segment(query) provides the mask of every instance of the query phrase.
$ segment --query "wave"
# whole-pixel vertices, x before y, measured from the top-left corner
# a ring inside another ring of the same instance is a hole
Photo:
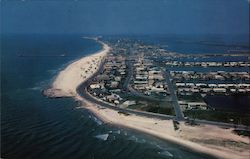
[[[98,125],[102,125],[104,123],[102,121],[95,117],[92,117],[94,120]]]
[[[162,152],[158,152],[158,154],[164,156],[173,157],[175,156],[168,151],[160,151]]]
[[[126,136],[129,134],[125,131],[124,134]]]
[[[119,134],[121,134],[121,130],[116,130],[118,131],[114,131],[114,133]]]
[[[92,115],[88,115],[89,120],[90,119],[93,119],[98,125],[102,125],[103,123],[101,120]]]
[[[61,69],[61,68],[57,69],[53,69],[47,70],[48,73],[52,75],[54,75],[58,73]]]
[[[36,91],[38,90],[42,90],[43,89],[39,86],[35,86],[27,89]]]
[[[48,83],[50,83],[50,80],[45,80],[35,83],[36,84],[32,87],[26,89],[36,91],[41,91],[48,86]]]
[[[168,151],[166,150],[168,149],[160,145],[155,142],[151,142],[151,144],[156,146],[157,148],[161,150],[161,151],[158,152],[158,154],[163,156],[174,157],[174,155]]]
[[[132,136],[127,139],[133,141],[134,141],[138,143],[145,143],[147,141],[144,139],[140,139],[134,136]]]
[[[106,134],[102,134],[94,136],[98,139],[100,139],[106,141],[108,139],[109,135],[108,133]]]

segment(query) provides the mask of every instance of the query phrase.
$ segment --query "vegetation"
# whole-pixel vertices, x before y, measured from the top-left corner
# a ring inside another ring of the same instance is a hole
[[[156,113],[170,115],[175,115],[174,109],[171,107],[167,107],[153,106],[146,106],[148,107],[144,107],[143,110],[146,111]]]
[[[119,114],[122,114],[126,116],[129,116],[130,114],[124,111],[118,111]]]
[[[179,122],[175,120],[173,120],[173,123],[175,131],[179,130],[180,126],[179,128]]]
[[[250,138],[250,131],[240,130],[234,130],[233,132],[237,134],[242,136],[246,136]]]
[[[201,119],[215,121],[230,123],[236,124],[240,124],[250,126],[250,114],[248,113],[244,113],[230,112],[226,112],[215,110],[186,110],[188,111],[184,111],[184,115],[191,118],[196,119]]]
[[[187,96],[178,95],[178,98],[179,100],[190,101],[203,102],[204,101],[202,96],[200,94],[196,93],[196,94],[188,96],[186,95]]]

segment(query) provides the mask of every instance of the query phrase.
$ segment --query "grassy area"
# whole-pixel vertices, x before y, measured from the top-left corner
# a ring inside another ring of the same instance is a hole
[[[143,110],[144,111],[156,113],[170,115],[175,115],[174,109],[171,107],[167,107],[153,106],[146,106],[148,107],[143,107],[142,111]]]
[[[164,107],[162,103],[158,103],[142,102],[144,103],[140,103],[133,105],[132,105],[127,108],[134,109],[144,111],[157,113],[169,115],[175,115],[175,113],[173,107],[166,105],[164,105]]]
[[[127,107],[130,109],[142,110],[140,109],[145,105],[143,104],[134,104],[136,105],[131,105]]]
[[[185,95],[186,96],[180,95],[178,95],[178,99],[181,100],[193,102],[191,101],[200,102],[204,101],[201,95],[199,94],[195,94],[193,95],[189,95],[191,96]]]
[[[122,95],[122,98],[125,98],[127,100],[132,100],[136,101],[137,104],[129,106],[128,107],[128,108],[133,109],[140,110],[144,111],[157,113],[169,115],[175,115],[175,113],[171,103],[169,102],[160,102],[154,101],[140,97],[134,96],[127,94],[126,95]]]
[[[245,113],[227,112],[220,111],[208,110],[186,110],[188,111],[184,111],[184,115],[191,118],[197,119],[201,119],[215,121],[224,122],[228,123],[241,124],[250,126],[250,114]]]
[[[235,133],[241,136],[246,136],[250,138],[250,131],[238,130],[234,130],[234,134]]]
[[[151,100],[144,99],[144,98],[133,95],[132,95],[129,93],[118,93],[123,99],[130,100],[136,100],[134,101],[143,100],[151,102],[149,101]]]
[[[221,146],[225,147],[232,148],[234,149],[235,147],[244,149],[248,149],[250,148],[249,144],[243,142],[227,141],[226,140],[224,141],[213,139],[192,139],[193,142],[206,144],[211,145]]]

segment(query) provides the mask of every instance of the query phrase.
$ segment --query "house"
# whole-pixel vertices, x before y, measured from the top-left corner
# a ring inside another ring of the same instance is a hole
[[[116,76],[115,79],[115,81],[120,82],[121,80],[121,76]]]
[[[185,83],[176,83],[177,88],[178,87],[182,87],[185,86]]]
[[[223,76],[219,75],[215,75],[214,78],[220,80],[224,80],[225,78]]]
[[[151,74],[153,75],[149,75],[148,78],[149,79],[160,80],[164,80],[163,76],[160,74]]]
[[[189,102],[188,105],[188,109],[202,109],[203,110],[207,109],[207,104],[204,102]]]
[[[204,102],[192,102],[182,101],[178,101],[179,104],[182,110],[182,111],[187,110],[198,109],[203,110],[207,109],[207,104]]]
[[[216,93],[226,93],[226,89],[224,88],[213,88],[213,91]]]
[[[217,87],[217,84],[208,84],[209,87]]]
[[[128,101],[123,102],[121,106],[124,108],[125,108],[131,105],[135,105],[137,103],[135,101],[131,101],[127,100]]]
[[[91,84],[90,87],[92,89],[96,89],[100,88],[103,89],[104,87],[104,83],[93,83],[95,84]]]
[[[111,83],[110,87],[113,88],[117,88],[119,84],[119,82],[115,81],[111,81]]]
[[[112,94],[107,96],[106,99],[110,102],[115,102],[113,101],[117,100],[119,101],[123,99],[117,94],[113,94],[115,93]]]
[[[160,93],[166,93],[166,89],[165,91],[164,88],[151,87],[149,91],[151,92]]]

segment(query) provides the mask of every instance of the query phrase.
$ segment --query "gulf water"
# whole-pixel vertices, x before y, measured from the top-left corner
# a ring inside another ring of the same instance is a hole
[[[42,95],[41,91],[49,85],[58,72],[70,63],[78,58],[95,52],[101,49],[100,45],[92,40],[81,39],[81,35],[44,35],[34,34],[32,35],[2,35],[1,38],[1,157],[11,159],[87,159],[136,159],[141,158],[146,159],[175,158],[194,159],[211,158],[211,157],[192,152],[177,145],[131,130],[120,127],[116,127],[103,123],[84,108],[80,108],[78,104],[71,98],[49,99]]]

